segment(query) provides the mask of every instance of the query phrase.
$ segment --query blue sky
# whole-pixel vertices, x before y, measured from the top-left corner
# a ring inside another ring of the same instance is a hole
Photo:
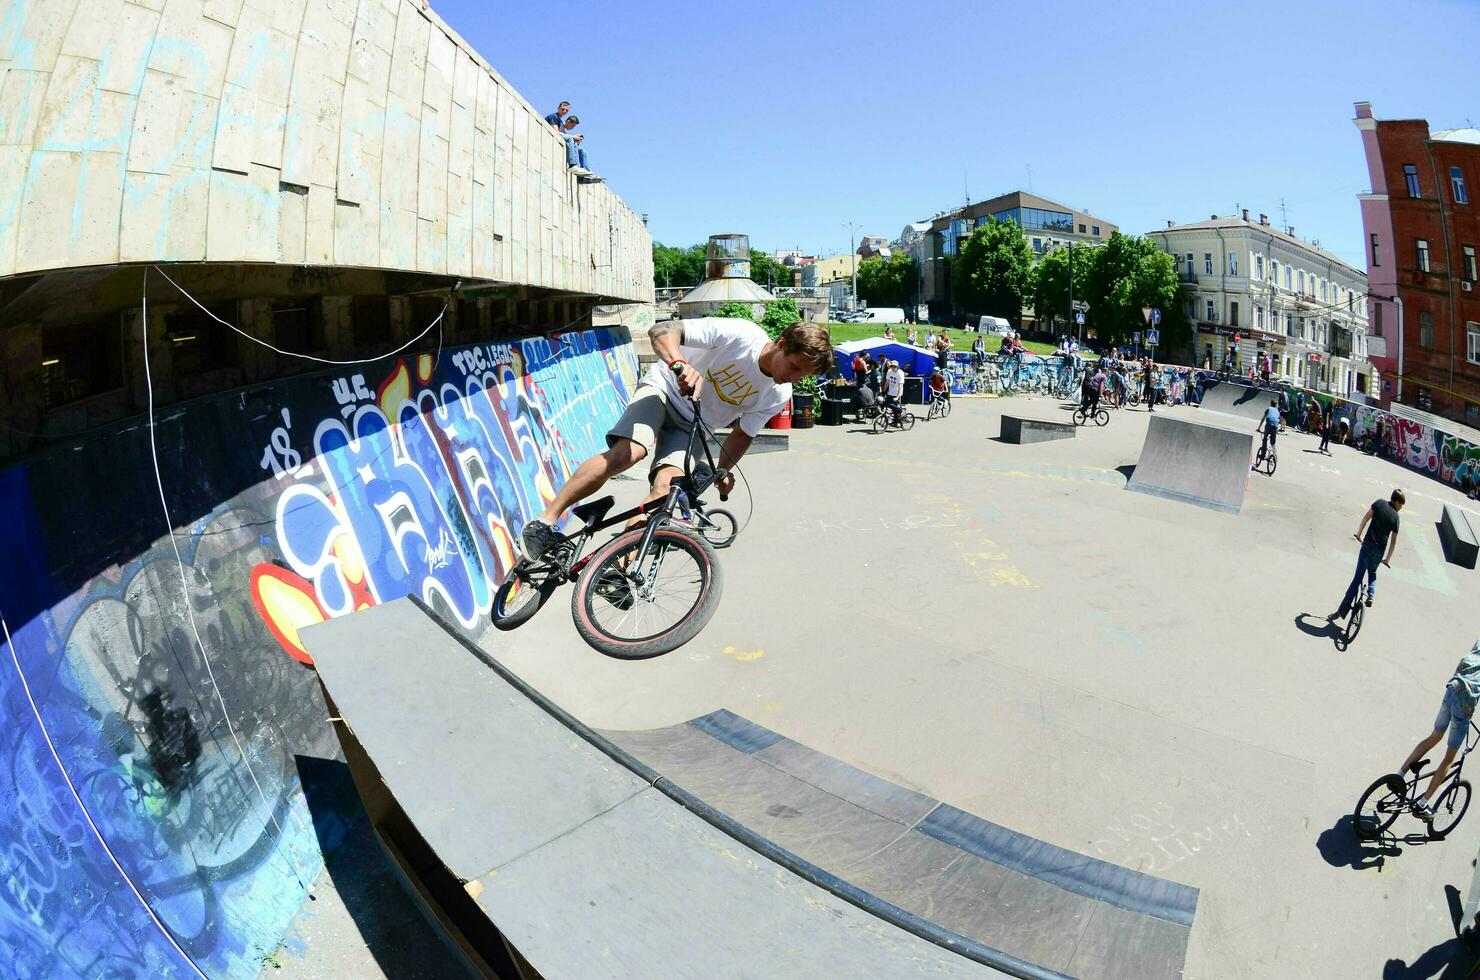
[[[1294,230],[1364,269],[1357,194],[1370,188],[1351,104],[1370,100],[1378,118],[1427,118],[1434,129],[1480,124],[1480,2],[1473,0],[1206,3],[1198,2],[913,2],[589,3],[491,4],[484,0],[433,0],[434,8],[540,110],[571,100],[597,170],[635,211],[647,212],[654,239],[683,246],[722,231],[747,232],[755,246],[822,253],[848,250],[850,220],[866,233],[896,236],[906,223],[962,203],[1029,186],[1039,195],[1090,211],[1135,234],[1244,207],[1280,222],[1281,199]]]

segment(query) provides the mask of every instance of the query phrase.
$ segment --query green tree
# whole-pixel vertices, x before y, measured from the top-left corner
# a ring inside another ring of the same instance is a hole
[[[1161,351],[1181,350],[1191,341],[1191,326],[1186,317],[1184,307],[1185,300],[1177,276],[1175,259],[1148,240],[1115,232],[1098,253],[1085,283],[1084,299],[1090,304],[1089,321],[1101,341],[1107,343],[1129,343],[1133,332],[1145,329],[1142,307],[1154,307],[1161,309]]]
[[[1069,314],[1069,283],[1070,251],[1069,247],[1058,247],[1044,254],[1032,268],[1029,283],[1029,298],[1039,323],[1045,328],[1053,316],[1073,322]],[[1086,292],[1089,285],[1090,273],[1098,254],[1098,248],[1075,248],[1072,256],[1074,297],[1076,301],[1087,299]]]
[[[786,298],[767,303],[761,323],[769,338],[773,340],[777,339],[785,329],[804,318],[794,299]]]
[[[713,311],[704,315],[718,317],[739,318],[754,321],[751,304],[738,301],[729,301],[722,304]]]
[[[1032,254],[1018,224],[1011,220],[1000,222],[988,217],[987,222],[958,243],[957,254],[951,263],[952,298],[956,306],[969,315],[982,314],[1018,319],[1028,293]]]
[[[793,270],[772,259],[769,255],[752,249],[751,258],[751,279],[759,285],[768,288],[790,287],[793,282]]]
[[[705,246],[699,245],[682,248],[667,246],[655,241],[653,245],[654,280],[655,288],[696,286],[704,279],[705,265]]]
[[[860,297],[871,306],[894,307],[903,307],[911,302],[916,290],[916,264],[908,254],[903,252],[893,252],[888,260],[878,256],[872,256],[862,261],[858,268],[858,289]]]

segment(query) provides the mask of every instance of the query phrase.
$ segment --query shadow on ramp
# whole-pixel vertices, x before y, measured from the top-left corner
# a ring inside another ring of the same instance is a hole
[[[1136,464],[1125,464],[1116,468],[1116,472],[1122,475],[1128,482],[1133,479],[1136,468]]]
[[[335,888],[305,905],[285,937],[286,957],[299,942],[321,959],[328,959],[332,973],[344,975],[352,967],[363,967],[353,951],[364,948],[385,976],[418,980],[464,980],[472,976],[445,937],[412,898],[399,869],[377,840],[376,832],[356,796],[356,789],[348,764],[335,760],[298,755],[295,761],[316,834],[325,857],[324,867]],[[320,905],[326,901],[341,902],[355,932],[339,935],[330,912]],[[333,964],[336,949],[349,949],[350,964]]]
[[[1361,871],[1385,868],[1386,859],[1399,856],[1402,852],[1395,839],[1387,836],[1375,841],[1361,839],[1356,835],[1354,817],[1346,813],[1334,826],[1321,832],[1317,839],[1317,848],[1325,862],[1332,867],[1345,867]]]

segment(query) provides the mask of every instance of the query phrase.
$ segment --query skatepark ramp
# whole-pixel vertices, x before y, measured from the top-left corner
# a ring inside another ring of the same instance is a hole
[[[1278,399],[1278,392],[1270,389],[1208,378],[1204,382],[1204,390],[1200,408],[1257,421],[1262,418],[1272,399]]]
[[[475,971],[498,976],[960,976],[1143,978],[1180,976],[1198,890],[1091,859],[1029,838],[846,765],[723,710],[664,730],[597,733],[563,712],[414,599],[408,597],[304,630],[357,787],[386,848]]]
[[[1151,417],[1143,448],[1127,486],[1129,490],[1161,496],[1231,513],[1240,512],[1248,483],[1253,446],[1253,434],[1182,420],[1162,414]]]

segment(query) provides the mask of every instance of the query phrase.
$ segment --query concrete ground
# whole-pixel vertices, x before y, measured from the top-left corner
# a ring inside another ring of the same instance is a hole
[[[1436,530],[1440,500],[1461,503],[1460,495],[1394,465],[1336,446],[1334,457],[1316,455],[1312,436],[1286,435],[1276,477],[1253,476],[1242,514],[1229,515],[1122,489],[1148,426],[1142,409],[1114,412],[1109,427],[1081,429],[1075,439],[1020,447],[996,441],[1002,412],[1067,420],[1061,402],[1023,397],[958,401],[951,418],[880,436],[855,425],[793,432],[790,452],[753,457],[745,467],[756,497],[754,519],[723,557],[725,595],[713,622],[684,649],[645,663],[608,660],[581,643],[570,620],[567,589],[520,631],[485,634],[483,644],[539,688],[598,729],[662,727],[724,706],[816,749],[1032,836],[1202,889],[1185,970],[1188,978],[1434,976],[1453,936],[1444,886],[1468,890],[1480,829],[1473,814],[1445,841],[1358,847],[1347,815],[1370,780],[1394,768],[1429,727],[1452,667],[1477,636],[1476,572],[1445,564]],[[1338,650],[1321,617],[1337,605],[1356,560],[1354,532],[1366,505],[1398,485],[1409,492],[1400,541],[1361,636],[1348,651]],[[1176,407],[1170,413],[1248,430],[1246,421]],[[641,482],[612,483],[622,501],[638,495]],[[1415,835],[1421,825],[1404,816],[1394,831]],[[744,488],[730,504],[745,519]]]

